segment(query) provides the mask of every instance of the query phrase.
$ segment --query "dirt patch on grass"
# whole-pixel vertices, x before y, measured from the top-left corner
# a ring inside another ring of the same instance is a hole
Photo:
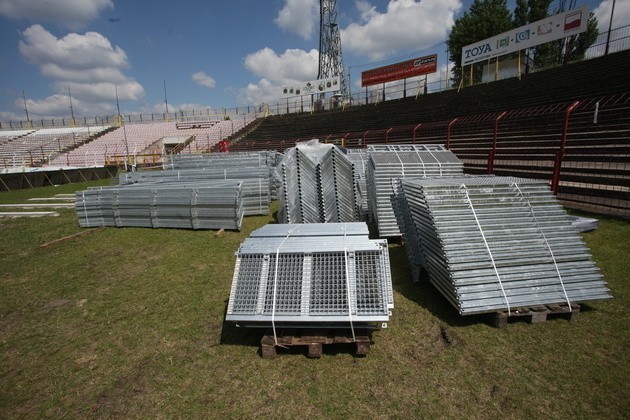
[[[121,376],[116,380],[112,386],[104,390],[97,396],[96,401],[91,408],[91,413],[100,417],[112,417],[125,416],[129,408],[128,400],[133,397],[147,393],[149,391],[145,380],[146,372],[149,361],[148,359],[144,359],[133,368],[129,374]]]
[[[46,309],[50,309],[57,308],[64,306],[69,303],[69,300],[63,299],[56,299],[48,302],[44,304],[44,308]]]

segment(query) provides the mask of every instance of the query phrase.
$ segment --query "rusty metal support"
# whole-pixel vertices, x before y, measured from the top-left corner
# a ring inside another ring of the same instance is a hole
[[[564,119],[563,124],[562,135],[560,144],[558,152],[556,154],[554,165],[552,181],[551,188],[553,194],[557,195],[559,188],[559,182],[560,174],[566,146],[569,127],[569,119],[572,112],[580,103],[580,101],[574,101],[566,110],[564,114]]]

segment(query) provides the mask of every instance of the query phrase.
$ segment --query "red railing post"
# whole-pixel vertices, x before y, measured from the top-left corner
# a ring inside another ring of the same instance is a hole
[[[412,143],[415,144],[416,142],[416,133],[418,129],[422,126],[421,122],[420,124],[418,124],[414,127],[412,135]]]
[[[503,111],[500,115],[498,115],[494,122],[493,141],[493,145],[488,157],[487,170],[488,174],[494,174],[494,161],[496,153],[498,136],[498,124],[501,119],[507,114],[507,111]]]
[[[450,144],[451,128],[458,119],[459,118],[453,118],[449,123],[447,127],[446,146],[445,144],[446,149],[450,149]]]
[[[553,194],[557,195],[559,188],[559,181],[562,163],[566,146],[569,126],[569,119],[572,112],[580,103],[580,101],[575,101],[567,108],[564,114],[564,117],[561,140],[558,152],[556,154],[554,165],[551,188]]]
[[[385,142],[387,145],[388,141],[388,138],[389,134],[393,129],[393,127],[390,127],[387,131],[385,137]]]

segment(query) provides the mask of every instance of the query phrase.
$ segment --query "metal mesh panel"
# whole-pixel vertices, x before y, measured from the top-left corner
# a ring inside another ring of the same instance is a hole
[[[362,314],[382,313],[387,304],[384,300],[383,282],[381,277],[382,273],[380,261],[381,256],[379,252],[358,252],[355,254],[356,274],[357,278],[356,282],[357,298],[357,313]]]
[[[343,253],[318,253],[313,255],[313,265],[311,281],[311,286],[310,313],[315,314],[319,313],[344,315],[349,313],[348,305],[346,279],[346,263]]]
[[[264,313],[269,314],[273,311],[274,283],[276,293],[275,314],[300,314],[301,308],[301,303],[303,268],[303,255],[295,254],[280,254],[278,260],[278,274],[276,279],[276,255],[273,254],[269,256],[269,271],[265,296]]]
[[[366,223],[329,223],[325,224],[301,224],[269,225],[255,231],[239,247],[227,313],[225,320],[261,326],[265,326],[272,322],[283,322],[316,327],[333,323],[351,323],[368,328],[378,327],[377,323],[389,321],[390,311],[394,306],[387,242],[383,240],[370,240]]]
[[[419,243],[424,258],[410,256],[410,263],[415,266],[420,263],[425,265],[432,283],[463,315],[487,312],[525,306],[608,299],[612,297],[590,255],[588,250],[544,182],[522,178],[485,176],[478,177],[402,180],[404,202],[413,222],[405,224],[407,237],[417,236],[410,243]]]
[[[262,255],[254,255],[244,255],[239,258],[239,264],[238,279],[232,301],[232,312],[237,313],[251,313],[256,311],[260,278],[260,274],[262,270],[263,262],[265,257]]]

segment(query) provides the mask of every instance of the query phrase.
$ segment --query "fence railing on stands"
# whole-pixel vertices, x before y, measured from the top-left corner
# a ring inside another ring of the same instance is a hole
[[[490,113],[461,116],[442,121],[355,132],[322,133],[318,136],[299,138],[256,141],[252,140],[238,142],[231,145],[231,151],[260,150],[285,150],[299,142],[317,138],[321,141],[351,148],[364,147],[370,144],[443,144],[464,161],[466,173],[507,175],[547,180],[554,193],[568,205],[630,218],[630,92],[605,97]]]
[[[133,113],[122,116],[123,123],[145,123],[171,121],[181,122],[222,120],[244,115],[254,115],[256,118],[269,115],[282,115],[307,112],[313,112],[317,109],[327,110],[339,107],[358,106],[369,104],[376,104],[383,101],[433,93],[453,89],[453,84],[448,68],[437,74],[437,80],[429,81],[423,77],[404,80],[373,86],[366,89],[359,88],[351,83],[360,79],[360,72],[356,69],[349,71],[351,91],[348,98],[342,103],[332,97],[320,102],[314,95],[298,96],[286,98],[274,104],[251,105],[231,108],[212,108],[185,110],[165,113]],[[120,120],[117,115],[99,117],[53,118],[0,122],[0,130],[15,129],[33,129],[51,127],[59,127],[116,125]],[[608,39],[608,32],[600,33],[595,41],[585,54],[585,59],[597,58],[605,54],[607,45],[609,53],[630,49],[630,25],[625,25],[611,30],[610,39]],[[502,77],[514,77],[513,73]]]

